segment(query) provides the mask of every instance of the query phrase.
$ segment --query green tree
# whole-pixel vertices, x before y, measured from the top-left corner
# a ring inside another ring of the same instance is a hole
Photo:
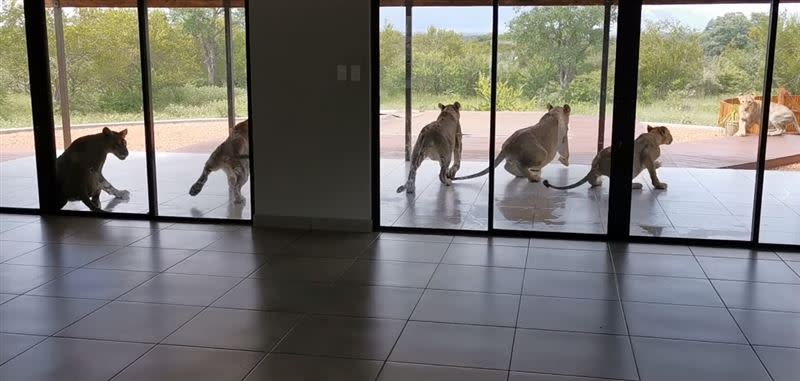
[[[390,96],[400,94],[405,90],[405,36],[390,24],[386,24],[380,32],[379,50],[380,86],[381,93],[385,96]]]
[[[522,71],[527,73],[527,77],[531,80],[545,74],[548,80],[555,79],[561,92],[566,92],[572,82],[585,67],[587,53],[593,48],[598,48],[602,44],[604,11],[604,7],[588,6],[578,6],[560,7],[538,7],[519,13],[509,24],[509,34],[516,47],[517,59]],[[535,88],[542,85],[539,83],[534,83]]]
[[[28,72],[25,39],[24,14],[21,1],[13,0],[0,3],[0,119],[7,119],[10,113],[8,102],[8,96],[15,93],[28,93]]]
[[[712,19],[707,25],[702,34],[702,43],[705,55],[713,57],[719,56],[726,48],[743,49],[747,49],[752,47],[752,42],[747,35],[753,26],[753,22],[741,12],[725,13],[727,14]]]
[[[686,26],[674,21],[661,21],[647,24],[641,34],[639,64],[639,81],[640,93],[647,99],[660,99],[672,92],[679,91],[684,91],[703,77],[703,51],[698,33],[694,32]]]
[[[224,82],[221,78],[220,71],[224,74],[224,65],[217,65],[220,61],[224,62],[224,21],[222,16],[225,11],[221,8],[199,8],[195,9],[179,9],[171,10],[170,14],[173,19],[180,24],[186,33],[192,36],[195,42],[202,52],[203,62],[205,66],[207,75],[207,84],[214,86],[222,85]],[[221,70],[217,66],[221,66]]]
[[[773,91],[780,87],[785,87],[794,95],[800,94],[800,16],[796,14],[792,15],[785,11],[780,14],[778,23],[773,78]],[[756,20],[755,27],[750,30],[749,37],[758,47],[760,51],[765,52],[768,28],[768,22],[765,14],[753,14]],[[763,60],[764,54],[761,54],[761,65],[763,68]]]

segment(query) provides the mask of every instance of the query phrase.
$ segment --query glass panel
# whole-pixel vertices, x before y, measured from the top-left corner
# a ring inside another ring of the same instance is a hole
[[[644,5],[639,64],[639,86],[636,135],[645,134],[648,126],[658,127],[646,137],[648,144],[660,146],[660,158],[652,150],[642,150],[633,160],[643,171],[634,179],[643,189],[633,189],[631,235],[741,240],[750,240],[751,222],[748,216],[753,206],[755,171],[758,137],[750,128],[746,133],[739,128],[737,112],[740,94],[759,96],[762,90],[766,35],[758,32],[769,10],[769,3],[755,1],[750,4]],[[661,163],[654,179],[647,167],[656,160]],[[669,138],[665,136],[666,129],[671,133]],[[637,137],[638,142],[646,141]]]
[[[113,187],[99,193],[100,207],[106,211],[144,213],[148,211],[148,200],[142,105],[141,68],[137,12],[135,8],[48,8],[48,32],[56,130],[56,143],[59,156],[67,146],[76,152],[103,149],[109,152],[101,173]],[[96,160],[81,160],[60,160],[58,172],[67,178],[74,179],[86,174],[86,165]],[[63,209],[88,210],[87,205],[79,201],[70,201]],[[78,185],[64,185],[63,189],[72,189]],[[124,137],[119,133],[128,132]],[[60,38],[63,32],[63,44]]]
[[[39,205],[31,111],[23,2],[16,0],[0,2],[0,67],[0,190],[0,207],[38,208]]]
[[[606,233],[608,184],[592,187],[583,184],[568,190],[546,188],[542,180],[557,186],[575,184],[587,174],[599,146],[609,146],[611,134],[611,98],[606,103],[607,116],[604,123],[600,122],[601,77],[603,61],[605,6],[510,6],[517,2],[501,2],[498,62],[496,152],[500,153],[503,145],[508,144],[512,156],[506,156],[504,166],[495,170],[495,227],[501,229],[591,233]],[[546,116],[548,103],[560,107],[569,104],[568,133],[555,118]],[[608,94],[613,94],[613,62],[609,62]],[[513,133],[531,127],[533,136],[527,134],[512,138]],[[616,22],[616,8],[612,8],[609,21],[612,29]],[[610,41],[615,41],[615,31],[610,29]],[[613,43],[609,47],[611,58],[614,54]]]
[[[489,78],[491,66],[492,7],[414,7],[412,33],[412,99],[410,147],[416,143],[423,128],[441,116],[441,128],[422,140],[427,148],[445,140],[454,140],[453,114],[457,115],[463,135],[459,176],[477,172],[487,167],[489,134]],[[488,226],[488,185],[485,176],[476,180],[456,181],[450,186],[447,169],[441,177],[441,161],[452,169],[459,157],[446,144],[434,145],[443,148],[443,154],[429,152],[438,160],[422,160],[413,183],[407,181],[414,162],[405,160],[406,139],[405,90],[405,7],[382,7],[381,12],[380,58],[381,114],[380,137],[381,180],[380,189],[381,225],[388,226],[485,230]],[[441,112],[439,103],[452,106]],[[406,188],[397,193],[398,185]]]
[[[221,154],[209,159],[213,151],[231,136],[228,117],[228,99],[224,8],[151,8],[149,12],[156,155],[158,186],[159,215],[166,216],[250,219],[249,188],[244,175],[249,175],[249,161],[232,155],[242,155],[241,149],[247,149],[246,138],[225,143],[230,149],[219,150]],[[234,81],[243,88],[246,82],[244,38],[243,11],[239,11],[233,19],[234,63]],[[238,114],[246,116],[246,98],[236,99]],[[230,189],[241,189],[242,196],[234,195]],[[235,93],[242,94],[246,91],[241,87]],[[230,187],[227,173],[234,180]],[[210,172],[204,171],[208,159]]]
[[[800,124],[800,60],[797,55],[800,50],[800,4],[781,4],[776,43],[775,61],[773,76],[772,100],[769,115],[774,124],[769,126],[772,134],[767,141],[767,170],[765,174],[760,230],[760,241],[766,243],[791,244],[800,245],[800,147]],[[767,31],[767,21],[761,20],[752,34],[765,37]],[[743,217],[748,218],[751,215],[742,210]],[[754,113],[757,118],[759,104],[755,104],[756,108]]]

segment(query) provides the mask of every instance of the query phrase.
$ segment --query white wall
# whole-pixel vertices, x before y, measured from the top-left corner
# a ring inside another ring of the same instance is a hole
[[[370,0],[327,0],[275,1],[251,0],[249,15],[253,145],[255,220],[256,225],[300,227],[326,229],[366,230],[371,228],[370,46]],[[361,65],[361,81],[337,81],[337,64]]]

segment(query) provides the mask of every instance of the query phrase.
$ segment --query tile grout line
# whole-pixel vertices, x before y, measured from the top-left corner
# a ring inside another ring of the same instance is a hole
[[[641,372],[634,347],[628,320],[623,301],[623,293],[620,284],[619,274],[617,272],[616,265],[616,261],[612,254],[612,249],[610,245],[608,245],[608,254],[610,258],[612,268],[614,271],[614,282],[616,287],[617,297],[616,303],[618,301],[622,315],[626,330],[626,334],[631,351],[631,353],[637,375],[637,379],[642,380]]]
[[[519,327],[519,318],[521,309],[521,305],[523,301],[523,296],[525,279],[527,271],[527,265],[528,259],[532,253],[533,248],[531,246],[532,239],[528,239],[528,246],[526,250],[525,261],[524,266],[522,272],[522,281],[520,287],[520,292],[518,300],[517,307],[515,322],[514,327],[514,332],[512,336],[511,351],[509,358],[508,364],[508,368],[506,376],[506,381],[510,381],[511,374],[514,354],[514,350],[516,343],[516,338]]]

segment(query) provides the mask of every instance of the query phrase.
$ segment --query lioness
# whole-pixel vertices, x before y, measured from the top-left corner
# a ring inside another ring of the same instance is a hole
[[[415,179],[417,170],[425,158],[439,161],[440,165],[439,181],[446,186],[451,185],[451,180],[460,168],[462,148],[462,133],[460,123],[460,102],[449,105],[439,104],[440,113],[436,121],[430,123],[422,129],[413,148],[411,160],[411,166],[406,183],[397,188],[397,194],[405,191],[410,194],[415,192]],[[451,158],[454,158],[454,163],[450,168]]]
[[[503,144],[502,148],[494,162],[494,167],[498,166],[502,161],[506,159],[505,170],[517,177],[526,177],[532,182],[538,182],[541,178],[541,169],[555,158],[557,152],[560,156],[559,161],[567,167],[569,163],[568,128],[569,122],[570,106],[566,104],[562,107],[554,107],[548,103],[548,111],[536,125],[518,130],[511,135]],[[488,167],[484,170],[472,175],[454,178],[453,180],[461,180],[479,177],[488,173],[492,167]]]
[[[58,188],[56,197],[59,210],[69,201],[82,201],[91,211],[101,211],[99,199],[100,189],[110,194],[117,198],[125,200],[129,199],[129,192],[125,190],[118,190],[109,183],[101,173],[108,153],[112,153],[121,160],[125,160],[129,153],[126,140],[127,128],[117,133],[105,127],[101,133],[85,136],[77,139],[56,159],[56,179]]]
[[[234,203],[240,204],[245,202],[246,198],[241,193],[241,189],[249,178],[249,120],[244,120],[234,127],[231,135],[214,150],[206,162],[199,178],[191,187],[189,193],[192,196],[199,194],[206,182],[210,173],[220,169],[226,174],[228,181],[229,189],[229,193],[234,199]]]
[[[787,107],[778,103],[770,102],[768,134],[770,136],[782,135],[785,132],[787,124],[794,126],[795,130],[800,134],[800,126],[793,111]],[[738,96],[739,102],[739,128],[735,136],[745,136],[747,126],[753,124],[762,124],[762,101],[758,101],[751,95]]]
[[[653,182],[653,186],[657,189],[667,189],[667,184],[659,181],[655,170],[662,165],[657,160],[660,156],[660,145],[667,144],[671,144],[673,139],[669,129],[663,126],[653,127],[647,125],[647,132],[642,134],[635,139],[634,146],[633,178],[639,175],[643,169],[647,169]],[[592,162],[591,168],[588,174],[576,183],[565,186],[556,186],[552,185],[545,179],[543,183],[546,187],[565,190],[575,188],[587,182],[589,182],[593,188],[602,184],[601,176],[610,176],[611,166],[611,147],[606,147],[597,154]],[[640,183],[632,183],[632,189],[642,189],[643,185]]]

